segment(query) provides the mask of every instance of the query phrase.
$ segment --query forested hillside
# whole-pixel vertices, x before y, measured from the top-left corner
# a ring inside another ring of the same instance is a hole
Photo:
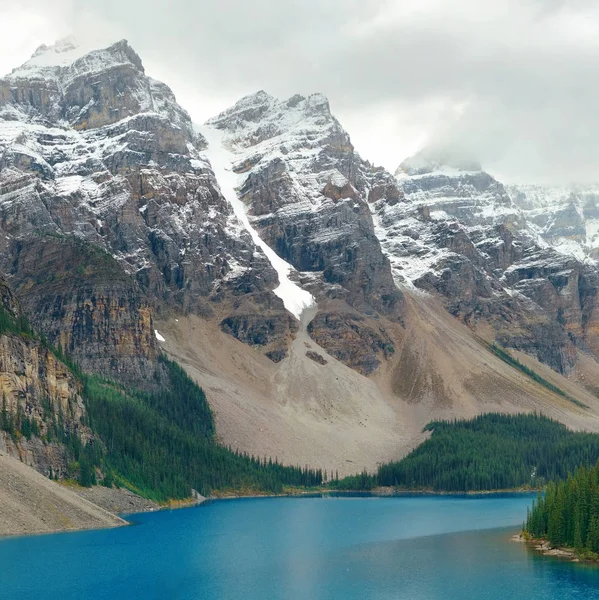
[[[599,457],[599,434],[572,432],[560,423],[539,415],[504,415],[491,413],[479,416],[471,420],[458,420],[451,422],[431,422],[425,429],[432,432],[430,438],[401,461],[383,465],[379,468],[377,479],[378,485],[451,491],[487,490],[542,486],[552,479],[566,476],[568,472],[581,465],[593,465]]]
[[[593,465],[599,457],[599,435],[568,430],[564,425],[542,416],[533,414],[507,415],[489,413],[470,420],[441,421],[429,423],[424,430],[431,432],[431,437],[400,461],[381,465],[375,475],[362,474],[331,482],[336,489],[371,489],[377,486],[392,486],[397,488],[442,491],[482,491],[528,487],[537,488],[545,485],[548,481],[561,477],[581,465]]]
[[[92,429],[97,432],[105,444],[106,453],[95,462],[122,483],[145,496],[159,501],[174,498],[188,498],[192,487],[204,495],[212,490],[239,489],[275,492],[282,491],[283,485],[312,486],[322,484],[322,472],[306,468],[283,466],[274,461],[239,454],[214,442],[214,426],[211,412],[204,393],[177,364],[161,357],[168,371],[170,382],[167,390],[150,394],[128,390],[120,385],[94,376],[82,375],[84,382],[83,395],[87,408]]]
[[[213,489],[280,492],[284,486],[314,486],[322,483],[322,472],[307,468],[284,466],[275,461],[240,454],[215,442],[213,416],[203,391],[178,365],[161,355],[158,362],[165,368],[157,372],[157,378],[167,376],[167,381],[160,381],[159,391],[150,393],[136,390],[119,383],[84,372],[58,349],[49,348],[46,341],[38,337],[24,318],[16,317],[0,307],[0,335],[9,335],[26,340],[45,348],[69,368],[79,385],[85,411],[77,423],[49,399],[42,399],[41,419],[28,408],[18,404],[16,410],[11,410],[4,395],[0,409],[0,430],[5,431],[15,444],[38,437],[45,444],[58,443],[66,456],[67,469],[59,474],[50,470],[49,477],[72,478],[84,486],[100,483],[109,486],[117,483],[156,501],[190,497],[192,488],[207,496]]]

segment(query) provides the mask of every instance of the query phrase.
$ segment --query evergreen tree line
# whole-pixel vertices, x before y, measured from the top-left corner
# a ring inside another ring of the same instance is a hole
[[[599,464],[589,468],[582,466],[577,469],[564,480],[549,483],[543,496],[540,492],[532,508],[528,510],[524,531],[529,535],[536,538],[546,538],[553,546],[570,547],[575,548],[578,554],[599,554]]]
[[[504,349],[493,343],[494,344],[487,344],[488,349],[495,354],[499,358],[511,366],[515,368],[554,393],[559,395],[567,399],[577,405],[584,408],[588,408],[588,406],[568,394],[558,387],[542,377],[532,369],[523,364],[516,358],[511,355],[508,350]]]
[[[242,489],[279,493],[286,486],[316,486],[322,484],[323,476],[322,471],[298,466],[283,466],[276,460],[251,456],[233,451],[216,443],[214,439],[214,425],[211,411],[203,391],[177,364],[162,357],[161,361],[166,366],[169,378],[168,390],[153,393],[135,392],[117,384],[91,375],[83,375],[83,394],[90,426],[101,438],[107,451],[98,465],[113,479],[149,498],[159,501],[189,497],[192,488],[207,496],[211,490]]]
[[[27,319],[22,315],[16,317],[9,313],[0,303],[0,334],[11,333],[26,336],[32,336],[33,334],[31,327],[29,324]]]
[[[17,404],[17,410],[16,415],[8,411],[7,404],[6,394],[2,394],[2,405],[0,411],[0,429],[8,433],[16,443],[20,435],[29,440],[32,437],[40,437],[40,432],[38,421],[33,417],[26,416],[21,403]]]
[[[86,423],[99,438],[82,445],[77,424],[72,432],[67,426],[60,406],[56,410],[49,399],[42,399],[43,421],[46,426],[43,441],[63,443],[69,462],[67,476],[77,479],[82,486],[96,485],[96,471],[102,469],[104,485],[121,484],[157,501],[189,497],[192,488],[205,495],[216,489],[281,492],[284,486],[314,487],[323,483],[323,471],[299,466],[283,466],[276,460],[251,456],[219,445],[214,439],[215,430],[213,416],[203,390],[191,380],[181,367],[163,356],[159,358],[167,373],[168,380],[160,392],[151,393],[128,389],[119,384],[84,372],[58,348],[51,348],[44,338],[37,338],[25,318],[16,318],[0,305],[0,334],[12,334],[35,338],[67,365],[83,384],[82,394],[87,411]],[[20,403],[15,414],[8,410],[5,396],[0,411],[0,429],[9,433],[16,443],[20,437],[41,437],[37,419],[26,415]]]
[[[369,491],[378,486],[378,477],[368,474],[367,470],[363,470],[360,474],[348,476],[340,479],[337,476],[327,483],[327,487],[331,489],[345,491]]]
[[[550,480],[566,477],[567,473],[581,465],[593,465],[599,457],[599,435],[570,431],[563,425],[546,417],[534,414],[505,415],[490,413],[468,420],[456,420],[452,422],[432,422],[424,429],[431,432],[431,437],[401,461],[380,466],[377,475],[379,485],[412,488],[426,488],[442,491],[477,491],[526,487],[541,487]]]
[[[538,488],[557,478],[565,478],[570,471],[581,465],[593,466],[599,457],[599,434],[572,432],[560,423],[536,414],[508,415],[489,413],[469,420],[439,421],[428,424],[425,428],[432,436],[401,460],[380,465],[376,474],[368,476],[364,474],[341,480],[335,487],[339,489],[371,489],[376,486],[392,486],[397,488],[442,491],[482,491],[531,487]]]

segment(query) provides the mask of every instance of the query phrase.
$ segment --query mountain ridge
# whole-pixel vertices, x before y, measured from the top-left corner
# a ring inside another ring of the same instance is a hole
[[[490,411],[540,410],[577,428],[598,429],[599,404],[592,390],[599,379],[596,265],[559,253],[540,234],[533,217],[515,202],[503,185],[470,161],[447,169],[444,160],[397,177],[361,158],[322,93],[279,100],[262,91],[247,96],[197,129],[167,86],[146,76],[141,60],[125,41],[77,58],[71,65],[50,66],[50,80],[39,78],[40,64],[0,80],[0,262],[33,324],[54,344],[59,344],[87,369],[124,382],[139,382],[153,390],[161,381],[160,351],[177,358],[205,389],[216,412],[217,435],[225,444],[255,453],[347,472],[399,457],[422,440],[421,428],[432,418],[467,416]],[[517,355],[589,408],[582,409],[543,389],[489,352],[486,345],[496,342],[527,355]],[[283,283],[314,298],[314,306],[289,311],[278,290]],[[219,166],[209,161],[215,139],[201,131],[217,132],[228,159]],[[568,215],[552,230],[570,235]]]

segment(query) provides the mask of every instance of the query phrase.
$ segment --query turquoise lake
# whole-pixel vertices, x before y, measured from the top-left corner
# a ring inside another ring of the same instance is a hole
[[[211,502],[197,508],[133,515],[134,526],[108,530],[0,539],[0,598],[43,599],[245,599],[292,599],[521,600],[599,599],[599,568],[535,555],[509,538],[519,530],[532,495],[503,495],[478,497],[435,496],[243,499]]]

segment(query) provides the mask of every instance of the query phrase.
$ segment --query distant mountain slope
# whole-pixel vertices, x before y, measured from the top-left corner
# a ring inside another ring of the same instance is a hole
[[[506,188],[514,202],[526,217],[530,225],[536,229],[543,240],[560,252],[572,256],[581,261],[589,258],[595,260],[599,257],[599,185],[574,185],[557,187],[537,185],[511,185]]]
[[[526,351],[560,372],[569,374],[575,366],[578,349],[597,355],[597,264],[590,258],[579,259],[548,242],[540,229],[512,198],[504,186],[475,164],[461,166],[443,164],[432,156],[420,155],[403,163],[398,170],[398,181],[404,192],[405,202],[395,204],[379,201],[372,205],[378,237],[393,265],[394,276],[400,284],[438,294],[442,297],[448,310],[475,330],[492,327],[492,337],[504,345]]]

